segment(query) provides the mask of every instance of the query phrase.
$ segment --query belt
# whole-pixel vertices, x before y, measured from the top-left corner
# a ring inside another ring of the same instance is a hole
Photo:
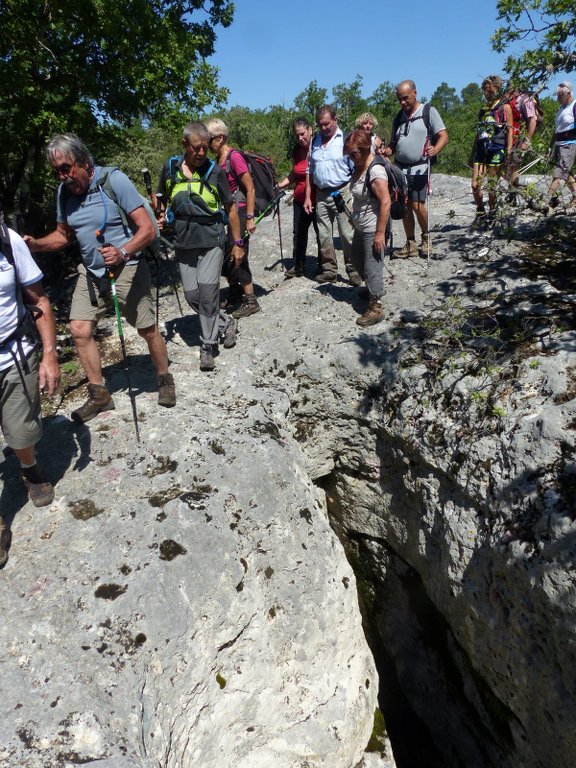
[[[330,192],[339,190],[341,189],[349,183],[349,180],[346,180],[346,181],[339,185],[339,186],[332,187],[328,187],[320,188],[324,191]]]

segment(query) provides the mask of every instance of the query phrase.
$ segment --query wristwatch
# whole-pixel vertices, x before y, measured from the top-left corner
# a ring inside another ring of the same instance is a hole
[[[131,258],[131,256],[126,249],[123,246],[119,248],[119,250],[124,260],[124,262],[128,262]]]
[[[244,247],[244,240],[242,239],[238,239],[240,240],[234,240],[233,243],[236,246]]]

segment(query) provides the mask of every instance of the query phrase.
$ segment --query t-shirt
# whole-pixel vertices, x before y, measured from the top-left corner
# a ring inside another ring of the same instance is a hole
[[[339,127],[334,134],[324,146],[321,134],[316,134],[313,138],[310,151],[309,170],[313,183],[321,189],[333,189],[338,188],[349,181],[353,168],[353,163],[349,158],[343,155],[344,135]]]
[[[293,197],[294,201],[303,205],[305,200],[306,183],[306,179],[308,168],[308,150],[301,146],[295,146],[293,153],[293,171],[295,183],[294,193]]]
[[[57,201],[57,222],[66,224],[74,230],[79,244],[84,265],[97,276],[103,276],[106,271],[103,258],[98,249],[108,242],[120,249],[132,236],[132,233],[122,222],[118,206],[97,184],[103,167],[96,166],[87,192],[81,196],[66,192],[64,183],[60,185]],[[142,197],[128,177],[119,170],[110,171],[110,180],[120,206],[128,214],[143,205]],[[97,235],[96,231],[101,231],[102,235]]]
[[[427,166],[427,161],[424,156],[424,151],[428,136],[427,129],[423,119],[424,104],[420,106],[410,117],[402,110],[396,135],[391,138],[396,142],[395,151],[395,162],[400,165],[412,166],[412,174],[416,174],[426,172]],[[437,110],[431,105],[429,115],[431,137],[439,132],[445,130],[445,126]]]
[[[248,165],[241,152],[231,149],[221,166],[225,172],[229,159],[230,171],[226,173],[230,188],[232,194],[239,207],[246,205],[245,195],[239,187],[237,180],[241,178],[243,174],[250,172]]]
[[[360,231],[368,233],[376,231],[378,215],[380,207],[379,200],[371,191],[366,181],[366,173],[364,173],[354,182],[349,183],[353,199],[352,215],[356,226]],[[380,179],[389,182],[385,168],[382,164],[374,164],[370,171],[370,182]]]
[[[575,129],[576,127],[574,112],[576,101],[573,100],[571,103],[560,108],[557,113],[555,119],[555,132],[560,133]],[[576,139],[559,139],[554,143],[557,145],[569,144],[576,143]]]
[[[6,338],[15,331],[22,316],[22,312],[17,303],[16,277],[14,267],[9,263],[4,254],[0,250],[0,339]],[[43,276],[24,241],[17,233],[9,229],[9,234],[20,285],[25,286],[39,282]],[[0,347],[0,370],[4,370],[14,365],[14,359],[11,353],[17,354],[18,343],[14,341],[9,344]],[[22,339],[22,351],[27,355],[35,346],[26,339]]]

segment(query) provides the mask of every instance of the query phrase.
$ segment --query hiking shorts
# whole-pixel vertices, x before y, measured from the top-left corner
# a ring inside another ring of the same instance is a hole
[[[428,174],[426,173],[410,175],[409,169],[402,169],[406,176],[408,188],[408,200],[414,202],[420,202],[425,203],[427,196]]]
[[[149,328],[156,323],[151,281],[148,265],[145,259],[140,259],[137,264],[124,266],[116,281],[116,289],[121,313],[130,325],[138,329]],[[79,278],[74,291],[69,315],[70,320],[81,320],[96,321],[114,307],[110,290],[105,296],[98,296],[98,287],[95,288],[97,306],[92,306],[88,282],[87,270],[82,263],[78,267]]]
[[[39,356],[37,350],[32,350],[26,358],[27,365],[15,364],[8,368],[0,371],[0,422],[5,441],[13,449],[24,449],[35,445],[39,440],[42,434],[39,385]]]
[[[497,167],[503,164],[506,158],[505,146],[494,144],[487,142],[489,143],[477,143],[474,159],[474,164],[478,164],[493,167]]]
[[[555,161],[556,165],[552,174],[553,178],[566,180],[572,175],[571,171],[576,159],[576,143],[569,144],[555,145]]]

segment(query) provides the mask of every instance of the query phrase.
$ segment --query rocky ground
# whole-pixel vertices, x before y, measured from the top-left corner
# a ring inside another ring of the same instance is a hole
[[[316,261],[313,242],[305,278],[284,280],[277,220],[262,221],[251,243],[251,258],[262,312],[241,321],[237,347],[220,353],[214,374],[198,371],[198,320],[179,314],[170,284],[163,286],[159,312],[178,389],[178,406],[169,410],[157,407],[154,376],[139,339],[127,329],[141,441],[138,446],[112,321],[105,342],[115,359],[105,370],[117,407],[83,427],[68,418],[85,395],[81,386],[66,393],[47,423],[39,455],[56,485],[55,503],[39,511],[26,502],[13,455],[0,464],[2,514],[12,524],[13,544],[0,582],[4,619],[0,657],[5,689],[0,754],[6,766],[93,765],[99,768],[214,766],[297,768],[355,768],[371,735],[378,681],[362,630],[355,577],[328,522],[328,510],[340,535],[383,536],[424,577],[426,594],[442,608],[448,584],[465,577],[460,569],[440,584],[439,569],[425,567],[402,538],[402,510],[387,502],[394,489],[382,478],[382,454],[378,441],[404,438],[412,445],[410,461],[446,460],[441,469],[457,487],[459,510],[464,487],[471,506],[492,505],[491,494],[507,472],[517,478],[540,470],[544,493],[561,493],[552,483],[552,467],[563,457],[563,479],[571,488],[573,439],[566,429],[573,396],[573,288],[567,241],[558,239],[555,227],[571,225],[562,209],[549,220],[520,208],[495,222],[474,226],[468,180],[436,176],[430,201],[433,244],[431,258],[386,259],[385,322],[363,331],[354,323],[366,304],[345,279],[323,287],[313,281]],[[512,546],[524,548],[528,527],[533,548],[544,534],[542,516],[534,523],[501,511],[495,530]],[[511,433],[519,415],[534,432],[487,467],[493,433]],[[573,514],[549,508],[546,525],[566,543],[573,534]],[[458,639],[478,654],[483,634],[474,635],[444,609]],[[285,263],[290,264],[291,208],[282,204],[281,227]],[[433,534],[411,517],[409,536],[434,546]],[[546,718],[556,720],[563,696],[550,695]],[[510,705],[525,734],[528,703]],[[385,752],[365,755],[365,766],[390,764]],[[429,501],[447,516],[447,505],[428,488]],[[556,738],[556,766],[564,767],[564,753]],[[565,681],[570,715],[574,706],[572,684]],[[486,766],[496,765],[496,751],[487,750]],[[458,530],[450,546],[466,549]],[[501,765],[546,765],[507,759]],[[404,243],[399,224],[395,224],[395,245]],[[509,480],[510,494],[527,492]],[[448,389],[453,405],[440,407]],[[392,395],[398,408],[387,418]]]

